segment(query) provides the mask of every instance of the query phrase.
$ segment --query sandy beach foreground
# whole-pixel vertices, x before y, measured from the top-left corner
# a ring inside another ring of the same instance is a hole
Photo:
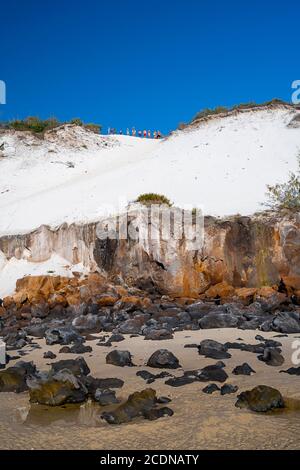
[[[176,388],[164,384],[165,379],[157,380],[149,386],[157,391],[157,396],[169,396],[172,400],[169,406],[174,410],[174,415],[152,422],[141,419],[118,426],[111,426],[99,418],[104,408],[88,402],[80,406],[73,406],[50,408],[39,405],[30,405],[27,391],[21,394],[0,393],[0,449],[7,449],[161,449],[179,450],[206,449],[298,449],[300,445],[300,410],[296,402],[300,399],[299,378],[278,372],[291,367],[292,345],[296,335],[278,338],[282,345],[282,352],[285,359],[284,365],[280,367],[271,367],[258,360],[256,354],[231,349],[232,358],[225,360],[228,377],[227,383],[239,386],[239,392],[250,389],[260,384],[272,386],[280,390],[283,396],[295,400],[296,408],[267,414],[260,414],[235,408],[236,394],[221,396],[219,392],[209,396],[201,391],[207,384],[197,382]],[[146,369],[155,373],[160,371],[143,366],[156,349],[165,348],[171,351],[178,357],[182,368],[172,372],[177,376],[182,375],[182,371],[198,369],[217,361],[199,356],[197,349],[191,348],[184,348],[184,344],[195,343],[199,344],[203,339],[213,339],[221,342],[243,340],[243,342],[255,344],[258,331],[243,331],[236,329],[206,330],[177,332],[173,340],[161,341],[145,341],[143,337],[128,338],[112,347],[96,346],[97,340],[88,341],[94,352],[83,355],[91,370],[91,374],[96,377],[116,377],[125,380],[123,388],[117,390],[117,397],[124,401],[129,394],[149,387],[143,379],[135,375],[138,370]],[[43,340],[37,340],[42,349],[23,348],[29,353],[22,359],[34,362],[40,370],[47,370],[50,363],[62,359],[74,359],[76,355],[58,353],[61,345],[48,347]],[[106,364],[105,357],[114,348],[128,350],[132,353],[135,366],[122,368]],[[251,376],[232,376],[232,368],[246,362],[257,372]],[[43,353],[50,350],[58,356],[52,361],[43,358]],[[275,337],[275,332],[262,334],[267,339]]]

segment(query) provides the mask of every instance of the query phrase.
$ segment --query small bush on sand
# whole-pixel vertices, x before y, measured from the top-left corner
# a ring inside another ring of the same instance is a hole
[[[168,198],[166,196],[154,193],[146,193],[141,195],[140,195],[135,202],[140,203],[144,205],[149,206],[154,205],[152,204],[166,205],[170,207],[172,206],[172,204]]]
[[[97,134],[99,134],[101,130],[102,126],[97,124],[91,123],[85,124],[81,119],[77,118],[72,119],[68,122],[60,122],[55,117],[44,120],[37,117],[27,117],[26,119],[20,120],[14,120],[7,123],[2,123],[1,127],[5,128],[12,129],[19,131],[29,131],[38,134],[42,135],[47,131],[51,130],[64,124],[72,124],[84,127],[84,128]]]
[[[275,105],[284,105],[288,103],[278,98],[275,98],[271,100],[260,104],[254,102],[244,103],[239,104],[229,108],[223,106],[219,106],[215,108],[211,109],[207,108],[197,113],[195,117],[192,119],[191,123],[192,123],[202,118],[230,112],[236,110],[243,110],[256,108]]]
[[[265,205],[272,209],[285,209],[300,210],[300,157],[298,157],[298,162],[299,168],[297,173],[290,173],[289,180],[285,183],[277,184],[273,186],[268,184],[267,188],[267,193],[268,201]]]
[[[8,123],[8,128],[13,129],[20,131],[30,131],[34,133],[42,133],[46,131],[54,128],[60,125],[59,121],[55,118],[50,118],[46,120],[42,120],[37,117],[28,117],[23,120],[13,120]]]

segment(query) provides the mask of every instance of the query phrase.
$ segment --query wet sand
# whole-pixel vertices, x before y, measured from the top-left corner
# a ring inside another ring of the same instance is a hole
[[[123,388],[117,390],[117,397],[125,401],[129,393],[151,387],[157,391],[157,396],[168,396],[173,399],[169,405],[174,411],[174,415],[152,422],[142,419],[119,426],[112,426],[101,420],[100,415],[105,408],[95,404],[86,403],[80,406],[69,406],[62,408],[50,408],[38,405],[30,406],[28,392],[20,394],[8,393],[0,393],[0,449],[95,449],[108,450],[112,449],[175,450],[228,449],[300,449],[300,411],[296,402],[296,409],[265,414],[259,414],[235,408],[236,394],[223,396],[217,392],[210,396],[201,392],[207,384],[198,382],[176,388],[165,385],[165,379],[160,379],[149,385],[135,374],[139,370],[146,369],[156,374],[161,370],[144,367],[148,358],[156,349],[167,348],[179,358],[182,370],[170,371],[173,375],[182,375],[182,371],[196,369],[217,362],[198,355],[197,349],[184,348],[184,344],[193,343],[199,344],[203,339],[213,339],[221,342],[232,341],[242,338],[243,342],[255,344],[258,331],[245,331],[234,329],[215,330],[185,331],[176,333],[173,340],[161,341],[145,341],[143,337],[129,338],[110,347],[96,346],[97,340],[87,342],[93,349],[93,353],[88,353],[83,355],[91,370],[91,374],[96,377],[118,377],[125,381]],[[277,338],[281,342],[285,363],[280,367],[271,367],[258,360],[256,354],[231,349],[232,358],[224,360],[229,378],[227,382],[238,386],[240,392],[262,384],[278,388],[284,396],[296,400],[300,400],[300,378],[278,372],[292,367],[291,358],[293,352],[291,345],[297,335],[289,335],[288,338]],[[40,370],[47,370],[50,363],[63,359],[76,358],[74,354],[58,354],[61,345],[47,346],[44,340],[37,340],[43,349],[35,349],[21,359],[28,361],[33,361]],[[106,354],[114,348],[131,351],[135,368],[122,368],[105,364]],[[246,361],[257,372],[251,376],[235,376],[231,373],[233,368]],[[50,350],[58,355],[54,360],[43,359],[43,353]],[[274,338],[275,332],[261,334],[266,338]]]

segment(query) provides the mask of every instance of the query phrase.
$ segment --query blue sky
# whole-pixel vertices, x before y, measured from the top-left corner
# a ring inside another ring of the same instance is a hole
[[[247,101],[263,101],[276,97],[291,100],[291,82],[300,78],[300,62],[299,31],[300,1],[175,0],[86,0],[82,1],[70,0],[11,0],[0,4],[1,19],[0,38],[1,49],[0,78],[7,83],[7,105],[0,105],[0,119],[22,118],[32,114],[43,118],[55,116],[62,120],[79,117],[86,121],[125,129],[129,127],[156,129],[166,132],[176,127],[180,121],[189,121],[198,110],[219,105],[231,105]]]

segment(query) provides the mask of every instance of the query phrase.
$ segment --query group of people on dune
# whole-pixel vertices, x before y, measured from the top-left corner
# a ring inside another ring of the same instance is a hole
[[[126,129],[126,135],[135,137],[137,136],[141,138],[149,138],[160,139],[162,136],[161,132],[156,130],[152,132],[151,130],[139,130],[137,131],[134,126],[131,130],[131,132],[129,128]],[[122,135],[124,134],[122,128],[119,132],[114,128],[109,127],[108,130],[108,135],[118,134]]]

